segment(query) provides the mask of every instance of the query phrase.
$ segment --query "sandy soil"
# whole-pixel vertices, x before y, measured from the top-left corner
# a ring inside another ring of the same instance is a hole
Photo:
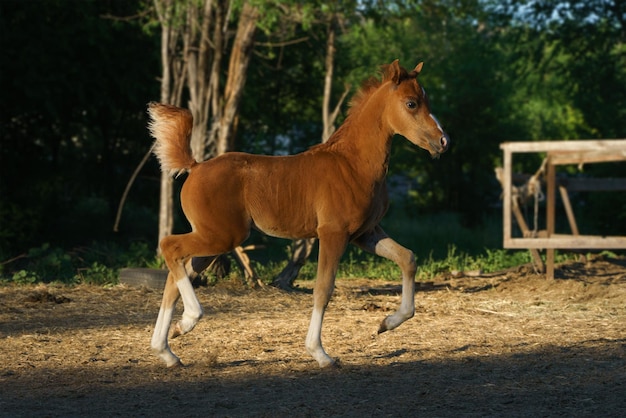
[[[396,416],[624,416],[626,412],[626,259],[597,259],[584,263],[572,263],[561,266],[552,282],[524,268],[489,277],[459,278],[440,277],[418,285],[416,316],[396,330],[376,336],[379,321],[399,304],[399,283],[364,280],[339,280],[325,320],[323,335],[326,351],[340,359],[341,368],[321,371],[303,348],[311,307],[310,283],[297,282],[301,291],[288,293],[273,289],[249,290],[234,282],[196,290],[207,314],[193,331],[170,344],[187,367],[165,370],[149,350],[149,341],[160,301],[160,291],[119,286],[108,289],[93,287],[0,287],[0,415],[13,417],[30,416],[212,416],[346,416],[363,417]]]

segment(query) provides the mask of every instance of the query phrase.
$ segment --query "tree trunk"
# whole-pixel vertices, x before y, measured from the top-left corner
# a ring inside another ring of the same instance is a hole
[[[171,0],[153,0],[161,26],[161,51],[162,73],[160,93],[160,102],[180,106],[184,81],[184,62],[176,51],[181,28],[173,24],[174,8]],[[162,172],[160,184],[158,242],[166,236],[171,235],[173,228],[173,182],[169,173]],[[157,246],[157,253],[160,254],[160,248]]]
[[[316,240],[314,237],[309,239],[302,239],[293,241],[292,246],[291,256],[286,267],[273,279],[271,285],[284,290],[292,290],[294,281],[297,277],[301,269],[304,265],[311,254]]]
[[[191,143],[192,152],[196,160],[203,161],[212,157],[234,149],[234,134],[239,106],[246,79],[246,74],[252,52],[253,42],[259,15],[257,8],[247,3],[243,5],[230,55],[227,80],[222,92],[220,88],[220,79],[224,52],[227,48],[228,17],[231,11],[232,2],[206,0],[201,7],[188,6],[186,10],[186,29],[183,35],[184,55],[187,66],[187,82],[190,98],[188,106],[193,116],[193,125]],[[252,279],[254,275],[247,258],[240,247],[233,254],[242,267],[246,279]],[[212,270],[220,269],[225,261],[223,257],[217,257],[210,265]],[[210,264],[198,259],[194,268],[203,268]],[[207,128],[211,119],[211,129]]]
[[[192,152],[196,160],[203,161],[211,156],[211,150],[213,146],[209,137],[207,127],[209,122],[210,106],[213,97],[220,93],[211,88],[215,80],[219,80],[219,69],[221,65],[224,38],[223,9],[221,0],[216,3],[214,8],[212,0],[207,0],[199,16],[198,9],[190,7],[188,11],[188,21],[191,28],[188,35],[185,39],[186,56],[189,63],[188,68],[188,83],[190,98],[188,106],[193,116],[193,125],[191,143]]]
[[[332,116],[329,109],[332,89],[332,84],[334,69],[334,56],[336,51],[335,44],[335,32],[332,20],[329,26],[326,49],[325,66],[326,72],[324,82],[324,92],[322,108],[323,127],[322,142],[326,142],[335,130],[334,119],[331,121]]]
[[[234,140],[236,128],[236,123],[241,99],[247,76],[247,71],[252,53],[257,22],[259,17],[258,9],[246,2],[243,7],[239,20],[236,34],[231,51],[227,78],[224,93],[220,100],[215,102],[217,106],[214,118],[218,124],[211,131],[213,140],[216,146],[216,154],[220,155],[234,149]],[[254,286],[263,284],[257,278],[255,273],[251,266],[250,261],[243,248],[239,246],[232,253],[243,272],[246,282]],[[218,258],[217,262],[222,261]]]
[[[255,7],[246,2],[243,7],[240,15],[236,34],[231,51],[226,83],[222,100],[218,101],[214,114],[214,122],[212,130],[212,134],[216,144],[217,156],[234,149],[234,135],[239,107],[247,76],[247,71],[252,53],[257,22],[259,17],[259,10]]]

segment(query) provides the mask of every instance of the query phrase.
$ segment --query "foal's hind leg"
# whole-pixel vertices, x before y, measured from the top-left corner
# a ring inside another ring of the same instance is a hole
[[[162,252],[170,271],[163,294],[162,302],[152,338],[151,345],[156,354],[165,362],[168,367],[179,365],[181,361],[171,351],[167,339],[167,335],[173,315],[175,304],[181,295],[184,307],[182,318],[175,326],[172,334],[173,338],[191,331],[203,315],[203,311],[199,301],[196,296],[185,267],[187,260],[194,255],[200,255],[208,252],[208,246],[206,242],[199,238],[197,234],[192,233],[188,234],[167,236],[161,242]]]
[[[354,243],[363,249],[393,261],[399,266],[402,272],[402,292],[401,305],[395,313],[386,317],[382,322],[377,333],[381,333],[395,328],[407,320],[414,316],[415,308],[414,301],[416,265],[414,254],[409,250],[399,244],[392,239],[384,232],[380,226],[376,226],[373,230],[357,238]]]
[[[179,297],[179,291],[172,273],[170,272],[168,275],[158,316],[155,326],[151,342],[151,346],[154,351],[166,364],[169,367],[180,365],[180,359],[171,352],[167,339],[169,330],[173,315],[175,305]]]

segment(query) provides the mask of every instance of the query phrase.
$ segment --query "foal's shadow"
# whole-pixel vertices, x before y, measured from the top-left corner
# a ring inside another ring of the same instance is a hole
[[[353,289],[353,293],[361,295],[366,294],[372,295],[393,296],[400,295],[402,292],[402,286],[399,284],[387,284],[389,285],[363,286]],[[450,289],[447,283],[437,283],[430,281],[426,282],[415,282],[415,292],[430,292]]]
[[[492,289],[495,285],[492,283],[477,282],[474,286],[464,286],[460,287],[450,282],[445,281],[441,282],[427,281],[417,281],[415,284],[415,292],[434,292],[446,290],[447,291],[461,291],[467,293],[473,293]],[[402,284],[391,283],[386,285],[374,284],[372,286],[364,285],[352,287],[348,286],[341,286],[336,288],[336,292],[344,292],[353,294],[359,296],[369,295],[380,296],[397,296],[402,294]],[[304,287],[296,286],[286,291],[298,294],[313,294],[313,289],[309,287]]]

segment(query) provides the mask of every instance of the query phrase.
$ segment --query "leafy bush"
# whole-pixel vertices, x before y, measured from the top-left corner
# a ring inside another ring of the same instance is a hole
[[[78,247],[67,251],[58,247],[53,247],[46,243],[39,247],[32,248],[25,254],[3,264],[0,274],[0,282],[24,285],[40,282],[45,283],[56,282],[66,284],[77,284],[81,283],[99,285],[113,285],[118,283],[118,272],[121,267],[147,267],[160,268],[163,263],[161,259],[156,257],[153,249],[143,242],[133,242],[125,248],[115,243],[107,243],[93,243],[87,247]]]

